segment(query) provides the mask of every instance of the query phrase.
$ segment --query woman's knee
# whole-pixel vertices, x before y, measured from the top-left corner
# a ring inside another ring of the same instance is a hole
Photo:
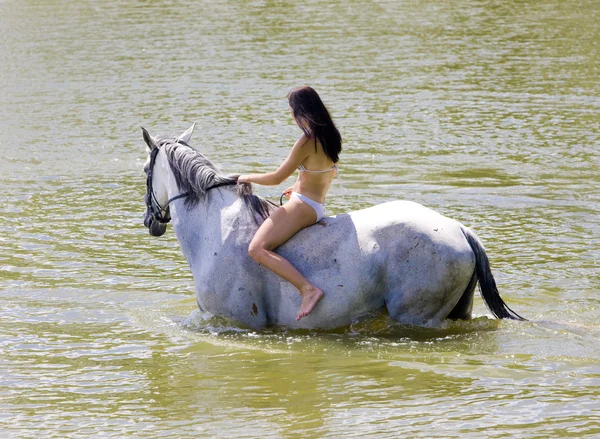
[[[262,256],[266,250],[263,246],[254,242],[251,242],[248,248],[248,255],[254,260],[258,262],[259,262],[262,257]]]

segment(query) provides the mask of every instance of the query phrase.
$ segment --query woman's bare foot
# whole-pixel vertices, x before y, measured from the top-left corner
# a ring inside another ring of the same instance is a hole
[[[302,289],[301,293],[302,297],[302,303],[298,314],[296,319],[297,321],[310,314],[318,302],[322,299],[324,295],[323,291],[311,285],[311,286]]]

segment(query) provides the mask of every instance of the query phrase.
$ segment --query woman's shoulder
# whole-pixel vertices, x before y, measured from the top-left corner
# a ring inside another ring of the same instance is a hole
[[[309,145],[312,145],[314,149],[314,144],[315,140],[306,134],[304,132],[298,139],[295,143],[293,149],[299,151],[303,151],[308,149]]]
[[[297,145],[300,146],[304,146],[308,144],[310,144],[308,143],[315,140],[304,132],[302,134],[296,142]]]

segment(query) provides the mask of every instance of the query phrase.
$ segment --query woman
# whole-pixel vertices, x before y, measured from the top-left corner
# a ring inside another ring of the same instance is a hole
[[[316,91],[310,87],[304,86],[290,92],[288,98],[293,118],[303,133],[294,145],[289,155],[276,171],[263,174],[240,175],[238,183],[255,183],[263,185],[278,185],[290,176],[297,168],[299,173],[296,183],[283,194],[291,200],[275,211],[265,220],[256,233],[249,246],[249,255],[259,263],[265,266],[291,283],[298,289],[302,297],[302,303],[296,319],[299,320],[310,313],[323,296],[323,291],[313,285],[284,258],[272,251],[288,240],[300,230],[321,220],[325,212],[325,196],[337,171],[338,156],[341,151],[342,139],[327,110]]]

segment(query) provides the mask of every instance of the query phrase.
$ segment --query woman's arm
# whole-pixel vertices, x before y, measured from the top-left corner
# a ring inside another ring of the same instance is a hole
[[[262,174],[258,174],[240,175],[238,179],[238,183],[254,183],[262,185],[278,185],[288,178],[306,158],[311,152],[310,148],[304,148],[309,139],[304,133],[296,142],[288,156],[276,171]]]

